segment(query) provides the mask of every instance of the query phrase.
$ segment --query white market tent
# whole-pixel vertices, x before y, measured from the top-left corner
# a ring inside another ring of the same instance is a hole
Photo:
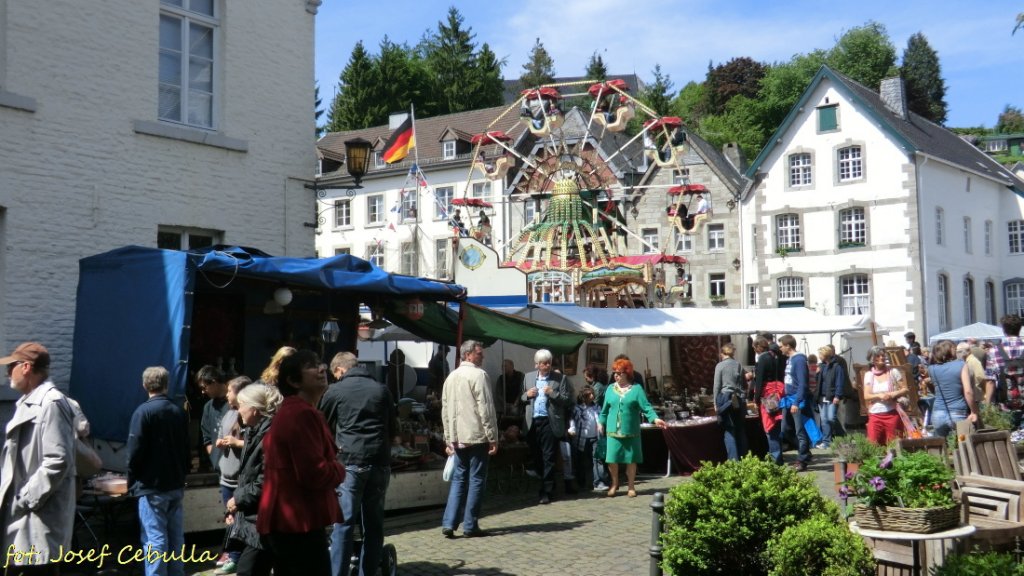
[[[1003,331],[1001,327],[981,322],[977,322],[969,325],[960,327],[949,331],[934,335],[929,338],[929,343],[935,343],[944,340],[950,340],[954,342],[958,342],[972,338],[988,340],[997,340],[1003,337]]]
[[[592,333],[601,337],[624,336],[686,336],[740,334],[752,334],[758,332],[769,332],[776,334],[844,333],[870,330],[871,319],[864,315],[844,315],[826,316],[806,308],[743,309],[715,308],[648,308],[636,309],[614,308],[586,308],[573,305],[534,304],[519,310],[516,314],[546,323]]]

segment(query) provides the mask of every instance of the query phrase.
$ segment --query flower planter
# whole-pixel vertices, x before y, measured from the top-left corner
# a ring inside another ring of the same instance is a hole
[[[837,494],[842,482],[845,480],[842,465],[844,464],[837,460],[833,462],[834,474],[834,478]],[[856,462],[845,462],[846,469],[846,473],[855,473],[859,468],[860,464]]]
[[[854,509],[854,517],[859,527],[867,529],[928,534],[945,530],[957,526],[960,521],[960,504],[956,504],[946,507],[906,508],[883,506],[869,506],[857,504]]]

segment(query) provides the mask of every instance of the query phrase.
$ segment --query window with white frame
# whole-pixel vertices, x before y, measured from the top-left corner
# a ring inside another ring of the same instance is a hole
[[[709,297],[716,299],[724,298],[726,295],[726,290],[725,273],[713,273],[708,276]]]
[[[788,276],[790,277],[780,277],[777,281],[777,300],[779,307],[796,306],[802,306],[805,299],[804,282],[802,277]]]
[[[866,243],[866,224],[865,211],[863,207],[855,207],[846,209],[840,211],[839,216],[840,223],[839,244],[840,248],[856,246],[864,246]]]
[[[674,229],[675,242],[674,240],[675,248],[677,253],[686,253],[693,252],[693,235],[681,233],[678,229]]]
[[[748,284],[746,292],[747,292],[747,308],[758,308],[758,294],[760,286],[756,284]]]
[[[940,331],[946,331],[950,330],[950,306],[949,283],[948,276],[944,274],[939,274],[937,287],[938,305],[938,322]]]
[[[863,169],[862,150],[861,146],[849,146],[838,150],[838,162],[839,182],[845,182],[863,178]]]
[[[384,159],[382,151],[375,151],[372,153],[373,163],[375,168],[383,168],[388,165]]]
[[[641,237],[643,241],[642,249],[644,253],[660,253],[658,228],[643,228],[641,231]]]
[[[988,152],[1000,152],[1008,150],[1008,141],[1005,139],[999,139],[997,140],[991,140],[985,143],[985,147]]]
[[[382,224],[385,218],[384,199],[384,194],[375,194],[367,196],[367,225]]]
[[[990,220],[986,220],[984,224],[984,244],[985,256],[992,256],[993,222]]]
[[[417,216],[417,193],[415,189],[401,191],[400,213],[402,220],[416,220]]]
[[[157,233],[157,248],[172,250],[191,250],[208,247],[222,243],[223,233],[219,231],[197,228],[174,226],[159,226]]]
[[[412,242],[403,242],[400,247],[401,263],[401,274],[412,276],[418,276],[418,252],[416,248],[416,243]]]
[[[964,325],[971,324],[977,322],[976,315],[974,284],[973,280],[970,276],[965,276],[963,282],[963,303]]]
[[[380,268],[384,268],[385,261],[384,250],[384,246],[383,242],[372,241],[366,246],[365,259]]]
[[[215,128],[214,116],[216,91],[215,72],[216,43],[219,25],[214,0],[161,0],[159,31],[158,117],[163,120],[209,129]]]
[[[840,277],[840,313],[846,315],[869,314],[869,302],[870,298],[869,283],[867,275],[861,274],[855,274]]]
[[[336,200],[334,204],[334,226],[337,228],[348,227],[352,226],[351,215],[351,199],[343,199],[341,200]]]
[[[536,214],[536,200],[527,198],[524,202],[524,225],[528,225],[533,222]]]
[[[456,141],[452,140],[447,140],[442,143],[443,150],[443,159],[447,160],[450,159],[454,159],[456,156]]]
[[[1006,285],[1006,314],[1016,314],[1024,317],[1024,283],[1017,282],[1015,283],[1010,283]]]
[[[673,172],[673,185],[678,185],[685,184],[689,182],[690,174],[689,168],[682,168]]]
[[[970,217],[963,217],[963,236],[965,253],[970,254],[973,252],[972,232],[972,222]]]
[[[1008,221],[1008,229],[1009,251],[1010,254],[1019,254],[1024,253],[1024,220]]]
[[[997,316],[996,309],[995,285],[992,281],[987,281],[985,284],[985,300],[986,322],[995,325]]]
[[[434,208],[436,220],[446,220],[453,214],[452,209],[452,201],[454,193],[454,189],[452,186],[436,187],[434,192],[435,200],[435,204]]]
[[[472,197],[481,199],[488,201],[491,195],[491,186],[490,182],[476,182],[472,184]]]
[[[810,153],[797,153],[789,155],[789,181],[790,187],[797,187],[810,186],[812,183],[812,166]]]
[[[435,240],[435,276],[439,279],[449,279],[451,276],[449,266],[449,256],[451,244],[451,240],[445,238]]]
[[[936,243],[939,245],[944,245],[944,233],[945,229],[944,214],[944,209],[941,207],[937,207],[935,212],[936,224]]]
[[[706,227],[706,231],[709,251],[721,251],[725,250],[725,235],[724,224],[708,224]]]
[[[799,215],[791,213],[789,214],[781,214],[776,216],[776,245],[777,249],[784,249],[788,251],[799,251],[801,248],[801,237]]]

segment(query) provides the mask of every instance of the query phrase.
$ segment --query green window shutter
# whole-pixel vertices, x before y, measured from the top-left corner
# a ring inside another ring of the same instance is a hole
[[[837,115],[837,106],[829,106],[818,108],[818,122],[819,124],[818,131],[823,132],[836,130],[838,126]]]

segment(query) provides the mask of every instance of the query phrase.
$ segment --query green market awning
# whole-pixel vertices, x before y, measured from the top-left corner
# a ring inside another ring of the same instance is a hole
[[[574,353],[593,334],[555,326],[492,310],[485,307],[460,301],[463,315],[462,338],[478,340],[488,346],[499,340],[517,344],[536,349],[544,348],[559,354]],[[451,346],[457,345],[459,317],[457,312],[439,303],[427,301],[422,302],[422,316],[415,319],[410,318],[407,300],[390,300],[385,307],[384,315],[387,320],[412,334],[431,341]]]

